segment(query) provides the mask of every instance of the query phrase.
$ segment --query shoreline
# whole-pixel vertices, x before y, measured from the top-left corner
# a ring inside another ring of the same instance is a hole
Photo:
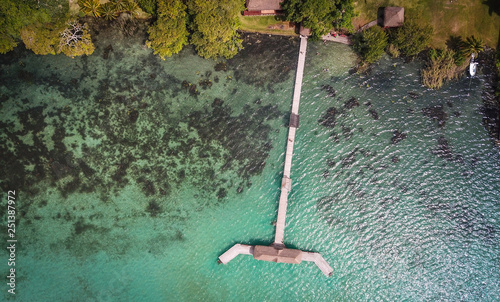
[[[494,87],[497,85],[497,69],[495,63],[495,58],[494,50],[491,48],[485,50],[481,60],[482,70],[488,84],[483,90],[483,105],[482,109],[483,121],[483,125],[490,134],[497,146],[500,146],[500,105],[498,99],[495,95]],[[134,18],[120,17],[113,21],[108,21],[100,18],[84,17],[80,17],[81,20],[89,24],[95,34],[97,28],[110,27],[120,27],[124,35],[132,36],[141,31],[145,42],[148,38],[147,33],[147,27],[151,25],[152,17],[148,15]],[[294,38],[301,36],[296,33],[287,32],[286,30],[274,29],[267,31],[255,30],[247,28],[243,28],[237,31],[241,34],[269,35]],[[349,36],[340,36],[334,37],[329,33],[321,38],[324,42],[329,41],[349,45],[353,45]],[[70,4],[77,5],[74,0],[69,0]],[[132,30],[134,33],[126,32],[125,27],[130,27],[126,30]],[[94,40],[98,38],[94,35]],[[492,90],[488,92],[488,87]],[[494,54],[489,54],[491,52]]]

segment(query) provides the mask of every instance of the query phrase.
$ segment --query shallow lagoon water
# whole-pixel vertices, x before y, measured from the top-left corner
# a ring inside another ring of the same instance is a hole
[[[298,47],[298,39],[248,34],[244,52],[224,63],[200,59],[190,48],[163,62],[143,47],[143,35],[126,38],[109,29],[98,32],[95,54],[87,58],[68,58],[61,56],[36,56],[18,48],[15,53],[0,57],[2,188],[18,190],[17,301],[285,301],[436,300],[495,301],[500,299],[499,203],[500,195],[499,153],[481,124],[481,74],[470,82],[466,76],[436,92],[419,85],[419,63],[385,57],[367,75],[351,74],[355,56],[347,45],[309,43],[300,108],[301,119],[292,170],[293,187],[289,203],[285,240],[288,246],[322,253],[334,269],[333,277],[327,278],[312,264],[291,265],[262,262],[242,255],[226,265],[217,265],[217,257],[235,243],[270,244],[273,240],[279,192]],[[5,299],[12,299],[5,291],[1,292]]]

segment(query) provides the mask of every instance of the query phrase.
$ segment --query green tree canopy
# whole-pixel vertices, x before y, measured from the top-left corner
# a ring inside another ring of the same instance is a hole
[[[137,2],[140,8],[145,12],[154,16],[156,16],[157,6],[157,1],[155,0],[137,0]]]
[[[421,26],[414,20],[410,18],[407,19],[402,27],[395,28],[390,30],[389,38],[391,43],[399,49],[403,55],[411,57],[416,55],[425,49],[428,45],[431,39],[433,32],[433,27],[429,25]]]
[[[26,48],[32,50],[36,54],[44,55],[51,54],[55,55],[58,51],[58,46],[60,42],[60,34],[64,28],[64,24],[57,24],[48,23],[44,24],[33,24],[25,27],[20,30],[21,38]]]
[[[186,5],[180,0],[159,0],[158,5],[157,14],[158,18],[154,25],[150,27],[148,31],[149,35],[149,39],[146,44],[146,45],[154,50],[154,53],[159,55],[163,59],[179,52],[188,41],[187,20]]]
[[[383,54],[386,47],[388,38],[386,32],[379,27],[375,26],[362,31],[354,36],[354,42],[353,46],[354,50],[358,53],[363,61],[368,63],[372,63],[380,59]]]
[[[23,1],[17,0],[0,0],[0,53],[5,53],[17,46],[19,39],[23,39],[29,49],[37,49],[36,53],[53,53],[53,41],[48,41],[55,37],[54,36],[53,30],[65,22],[69,9],[69,2],[66,0],[27,0]]]
[[[353,0],[285,0],[282,4],[287,20],[295,22],[302,22],[303,26],[311,29],[312,37],[318,39],[334,27],[339,29],[344,28],[351,30],[353,29],[352,23],[352,19],[355,15],[354,11]]]
[[[237,15],[244,9],[243,0],[188,0],[188,10],[192,19],[191,26],[193,33],[191,38],[191,42],[200,56],[214,59],[218,57],[231,58],[242,48],[242,42],[237,31],[241,25]]]
[[[17,46],[17,41],[20,37],[20,29],[31,24],[38,23],[42,24],[49,22],[51,17],[49,13],[46,9],[37,7],[36,1],[0,0],[0,53],[5,53],[12,50],[13,48]]]

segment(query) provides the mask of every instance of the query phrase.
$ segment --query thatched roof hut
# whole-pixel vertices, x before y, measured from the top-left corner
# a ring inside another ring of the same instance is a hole
[[[255,259],[259,260],[275,262],[280,263],[290,263],[297,264],[301,263],[302,259],[302,251],[300,250],[284,248],[282,249],[278,249],[272,246],[264,246],[256,245],[254,248],[253,255]]]
[[[404,21],[404,8],[402,7],[384,7],[384,12],[383,27],[399,27],[403,25]]]

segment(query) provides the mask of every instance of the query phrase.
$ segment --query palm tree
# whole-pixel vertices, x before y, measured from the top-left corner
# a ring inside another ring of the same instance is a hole
[[[117,15],[117,11],[115,9],[113,4],[109,2],[106,2],[102,7],[102,15],[104,18],[105,19],[109,21],[116,19]]]
[[[101,5],[99,0],[84,0],[82,4],[83,4],[82,10],[84,14],[96,17],[100,17],[101,15]]]
[[[116,11],[121,12],[125,10],[125,8],[127,1],[125,0],[111,0],[110,2],[112,3]]]
[[[476,58],[478,54],[478,53],[483,51],[484,49],[484,45],[483,41],[479,38],[475,38],[472,34],[472,36],[466,38],[466,39],[462,44],[462,50],[465,56],[469,56],[473,54]]]
[[[133,0],[129,0],[127,1],[126,1],[124,6],[124,10],[130,13],[130,15],[135,16],[139,13],[139,7],[137,3]]]

